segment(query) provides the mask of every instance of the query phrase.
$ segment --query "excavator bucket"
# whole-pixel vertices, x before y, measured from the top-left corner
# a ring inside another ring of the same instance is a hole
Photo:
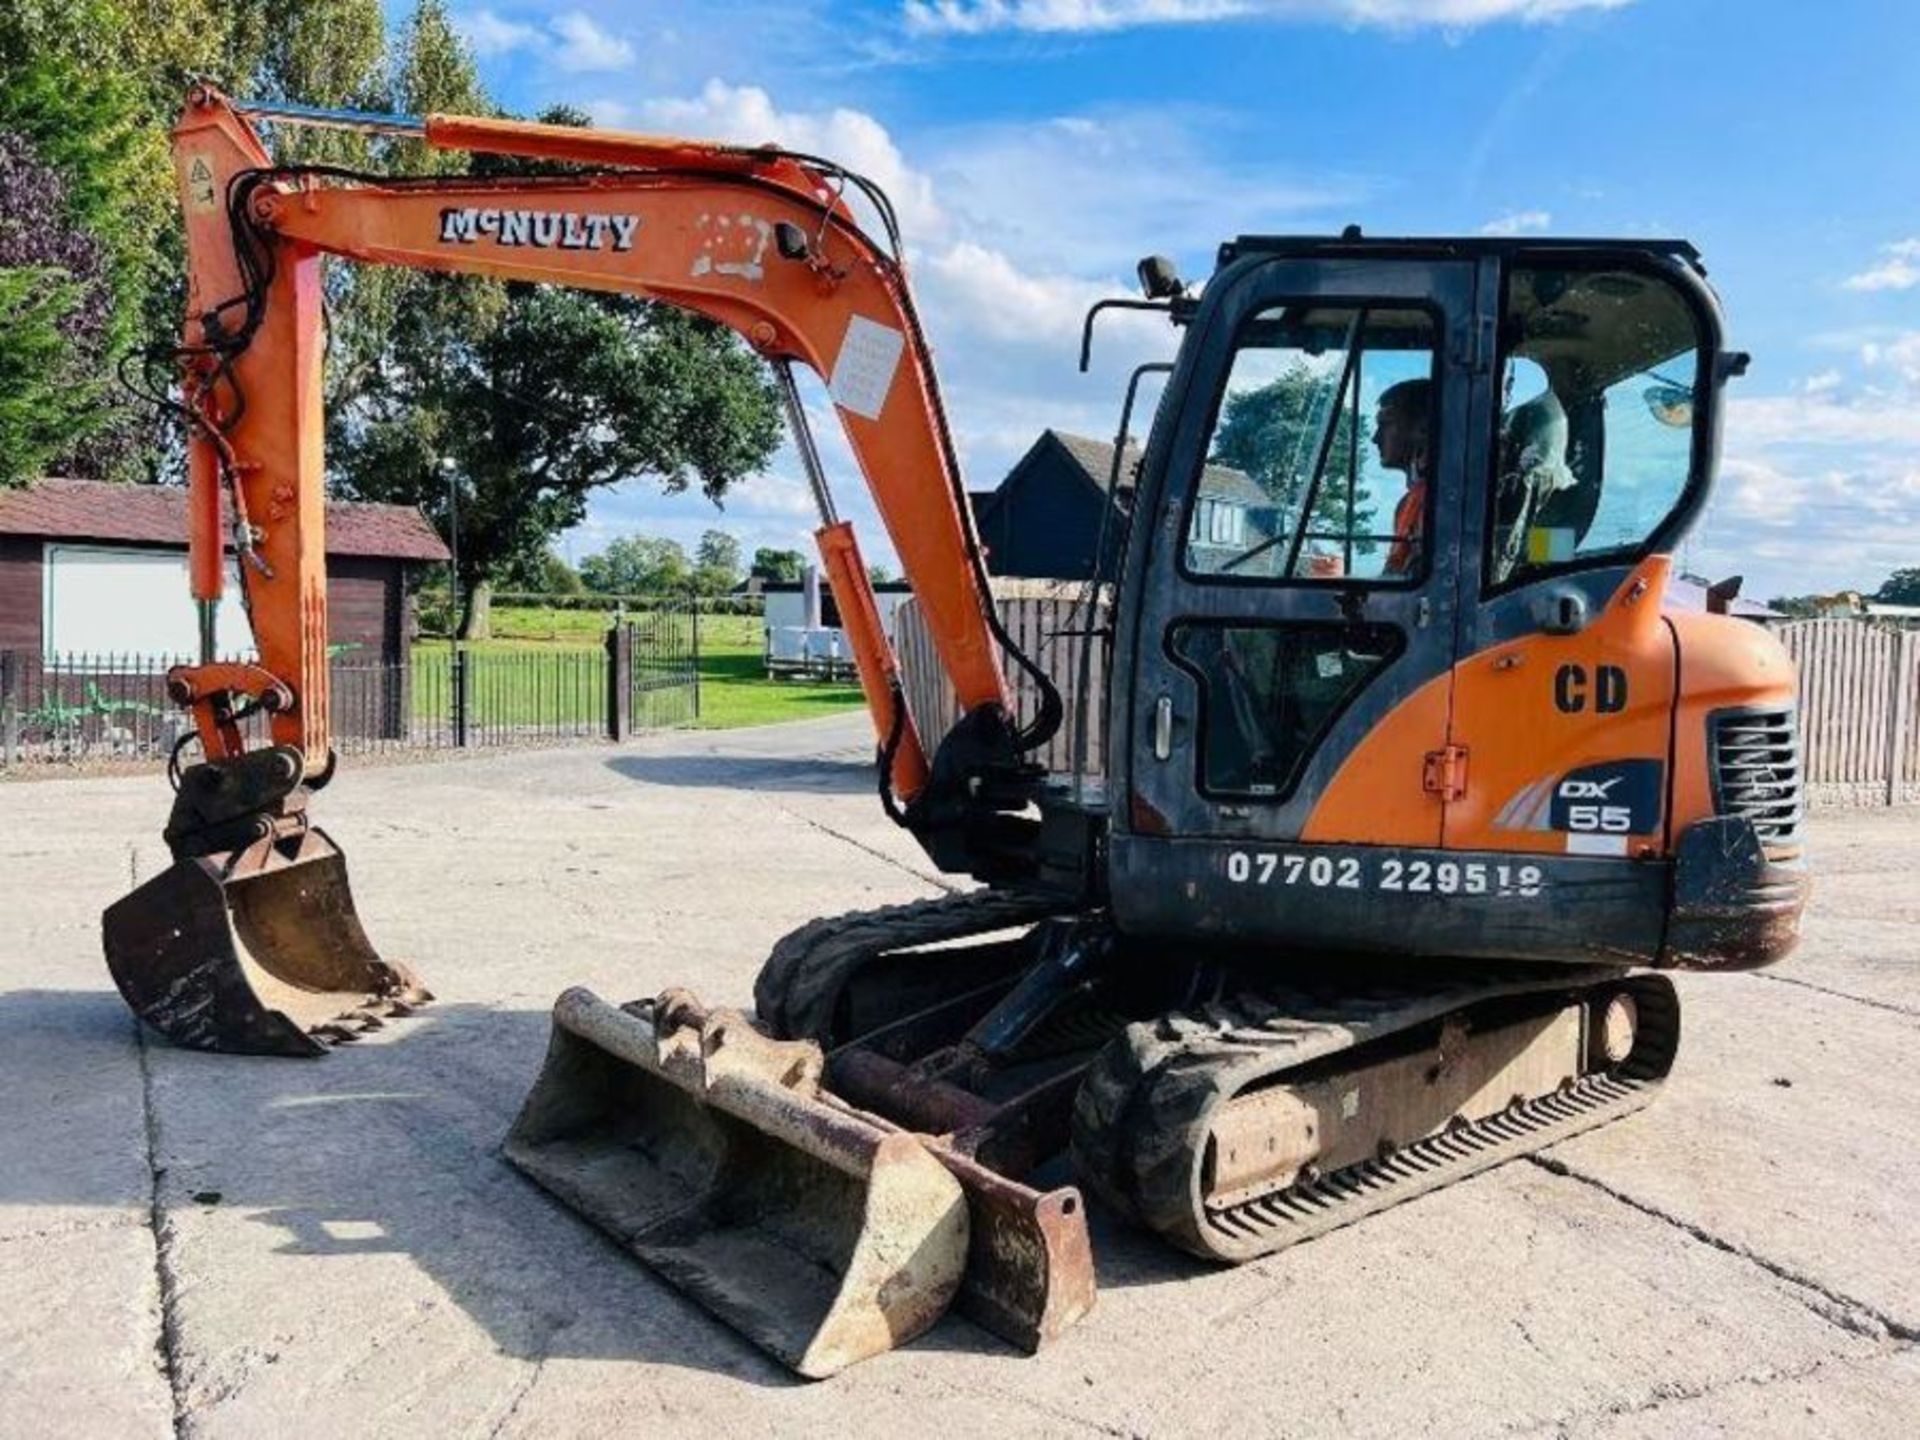
[[[933,1324],[958,1297],[964,1310],[1031,1348],[1082,1311],[1047,1282],[1049,1260],[1087,1258],[1083,1225],[1073,1205],[1025,1189],[942,1149],[941,1144],[842,1102],[822,1087],[823,1053],[813,1042],[768,1040],[737,1012],[705,1010],[682,990],[619,1009],[576,987],[558,998],[547,1062],[503,1146],[507,1159],[721,1319],[804,1376],[820,1378],[906,1342]]]
[[[108,966],[123,997],[140,1018],[180,1047],[231,1053],[308,1056],[325,1053],[328,1042],[345,1041],[432,998],[403,966],[381,961],[368,940],[353,904],[344,857],[322,831],[309,827],[290,835],[269,833],[233,852],[183,858],[104,911],[103,938]]]

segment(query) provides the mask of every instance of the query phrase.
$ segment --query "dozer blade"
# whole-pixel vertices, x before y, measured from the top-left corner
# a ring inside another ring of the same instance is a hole
[[[383,962],[372,948],[355,912],[343,855],[320,830],[309,827],[295,836],[266,836],[239,852],[183,858],[107,909],[103,916],[103,947],[114,982],[137,1015],[177,1046],[230,1053],[306,1056],[324,1054],[328,1042],[346,1040],[432,998],[403,966]]]
[[[1064,1293],[1050,1295],[1049,1276],[1086,1252],[1082,1221],[1072,1205],[1062,1219],[1059,1196],[1041,1196],[823,1090],[821,1049],[809,1041],[770,1041],[734,1011],[706,1011],[682,991],[620,1010],[577,987],[559,997],[546,1064],[504,1144],[509,1160],[714,1314],[803,1375],[818,1378],[904,1343],[928,1328],[959,1296],[966,1311],[1031,1349],[1084,1308]]]

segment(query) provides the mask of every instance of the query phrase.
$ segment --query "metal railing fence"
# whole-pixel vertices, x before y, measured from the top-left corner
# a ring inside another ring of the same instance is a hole
[[[417,644],[405,661],[386,661],[345,652],[329,663],[331,733],[336,751],[346,755],[620,739],[637,732],[693,724],[699,717],[699,617],[691,605],[661,604],[610,629],[602,646],[503,648]],[[185,657],[100,653],[44,655],[35,651],[0,650],[0,767],[63,763],[164,761],[192,729],[191,717],[166,696],[166,672]],[[255,714],[242,724],[253,744],[265,741],[265,716]]]

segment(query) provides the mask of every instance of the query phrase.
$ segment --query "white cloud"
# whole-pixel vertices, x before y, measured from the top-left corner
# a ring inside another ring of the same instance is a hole
[[[522,50],[537,53],[561,71],[576,73],[617,70],[632,64],[636,49],[630,41],[607,31],[581,11],[567,11],[552,17],[543,26],[504,17],[489,8],[458,15],[454,23],[477,57],[486,59]]]
[[[712,78],[694,98],[650,100],[634,112],[646,125],[670,132],[745,144],[777,142],[790,148],[828,157],[877,182],[890,195],[909,237],[923,237],[942,229],[945,223],[928,177],[909,166],[883,124],[865,112],[842,107],[823,112],[781,111],[765,90],[751,86],[733,86]]]
[[[1920,527],[1920,384],[1906,376],[1906,390],[1872,389],[1848,396],[1837,372],[1822,372],[1805,381],[1795,393],[1732,400],[1726,419],[1726,456],[1709,514],[1687,545],[1693,569],[1715,575],[1746,573],[1749,593],[1759,597],[1873,587],[1894,569],[1913,563],[1912,536]],[[1897,368],[1920,359],[1920,333],[1911,346],[1890,344],[1877,363]]]
[[[1879,264],[1843,280],[1844,288],[1857,291],[1906,290],[1920,284],[1920,237],[1892,243],[1881,248],[1885,257]]]
[[[1527,210],[1507,213],[1479,227],[1482,235],[1498,237],[1512,237],[1524,234],[1543,232],[1551,226],[1553,217],[1550,212],[1542,210]]]
[[[966,235],[1003,251],[1027,270],[1066,271],[1095,276],[1130,275],[1139,256],[1154,251],[1170,254],[1194,278],[1203,278],[1218,242],[1236,234],[1331,229],[1352,218],[1373,184],[1361,177],[1299,174],[1261,152],[1258,161],[1238,164],[1222,161],[1221,131],[1241,121],[1221,112],[1161,108],[1069,116],[1034,123],[972,125],[931,137],[925,163],[943,202]]]
[[[1920,447],[1920,399],[1880,395],[1847,401],[1826,393],[1733,399],[1728,408],[1728,444],[1730,453],[1764,451],[1806,451],[1819,448],[1838,449],[1857,455],[1876,449],[1903,449],[1909,452]]]
[[[557,42],[552,53],[552,59],[559,68],[572,72],[586,72],[616,70],[630,65],[636,53],[630,41],[607,32],[583,12],[569,11],[554,17],[549,27]]]
[[[534,25],[505,19],[487,8],[457,16],[454,23],[477,57],[485,59],[541,44],[543,38]]]
[[[1869,341],[1861,346],[1860,357],[1863,365],[1873,371],[1888,371],[1911,390],[1920,393],[1920,331],[1898,332],[1882,340]]]
[[[1620,8],[1633,0],[906,0],[902,13],[909,31],[969,35],[1008,30],[1048,33],[1104,32],[1153,25],[1193,24],[1241,19],[1324,21],[1401,30],[1428,27],[1460,30],[1503,21],[1539,23],[1561,19],[1578,11]]]

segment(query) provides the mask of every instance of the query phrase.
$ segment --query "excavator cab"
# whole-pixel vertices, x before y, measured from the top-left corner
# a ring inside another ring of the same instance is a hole
[[[1791,734],[1790,666],[1756,627],[1723,617],[1665,618],[1670,550],[1703,507],[1718,440],[1721,388],[1745,360],[1723,349],[1719,309],[1691,248],[1680,243],[1375,240],[1243,239],[1227,246],[1175,372],[1143,468],[1118,619],[1111,727],[1122,762],[1110,807],[1111,903],[1121,929],[1274,946],[1327,945],[1366,953],[1662,965],[1693,943],[1687,915],[1674,916],[1671,866],[1692,824],[1753,828],[1742,856],[1710,883],[1755,897],[1793,891],[1797,777],[1784,766],[1766,806],[1701,805],[1717,784],[1697,727],[1675,724],[1687,703],[1675,678],[1725,644],[1775,726]],[[1747,906],[1748,934],[1722,927],[1730,963],[1761,964],[1781,953],[1775,905]]]

